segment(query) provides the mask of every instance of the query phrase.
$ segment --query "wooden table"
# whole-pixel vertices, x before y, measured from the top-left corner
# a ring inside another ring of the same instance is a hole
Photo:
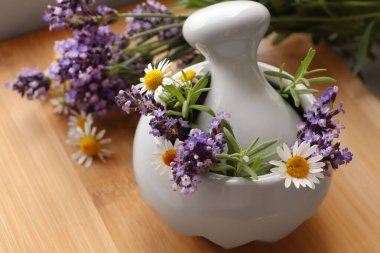
[[[115,153],[114,157],[105,165],[98,162],[90,169],[78,166],[69,159],[73,149],[65,144],[67,125],[65,117],[54,115],[49,103],[31,102],[21,98],[14,92],[7,90],[1,85],[0,94],[0,252],[215,252],[224,250],[203,238],[182,236],[168,226],[158,214],[144,202],[134,179],[131,160],[132,144],[136,117],[128,120],[121,126],[109,129],[109,136],[113,138],[112,149]],[[338,99],[344,102],[347,113],[341,120],[347,127],[342,136],[343,145],[351,148],[354,154],[354,160],[349,166],[341,168],[334,176],[331,190],[317,213],[286,238],[275,244],[252,243],[232,250],[230,252],[380,252],[380,103],[366,88],[359,79],[353,76],[342,60],[328,48],[320,46],[313,67],[324,67],[329,69],[329,74],[338,80],[340,91]],[[48,66],[53,54],[52,47],[54,40],[65,38],[67,33],[50,33],[45,30],[10,41],[0,43],[0,84],[13,79],[22,66],[39,66],[43,69]],[[279,46],[273,47],[267,39],[261,44],[259,54],[261,60],[278,66],[285,61],[287,71],[293,72],[311,45],[306,37],[294,36]],[[124,24],[120,24],[115,27],[121,32]]]

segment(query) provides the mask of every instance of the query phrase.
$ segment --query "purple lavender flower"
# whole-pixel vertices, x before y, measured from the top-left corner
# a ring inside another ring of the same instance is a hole
[[[175,159],[172,163],[171,178],[173,182],[172,186],[173,190],[180,190],[181,193],[187,195],[192,193],[196,190],[197,186],[200,182],[201,176],[211,165],[216,159],[216,155],[223,152],[226,141],[221,124],[220,119],[214,118],[210,124],[210,133],[205,133],[198,129],[192,129],[189,134],[187,139],[179,143],[176,148],[178,152]]]
[[[40,72],[37,68],[35,70],[24,68],[18,75],[18,79],[13,84],[9,83],[5,84],[7,88],[11,88],[19,93],[23,98],[24,94],[30,101],[35,98],[40,99],[44,99],[47,97],[50,87],[51,81],[44,73]]]
[[[348,164],[352,159],[352,153],[347,149],[349,148],[340,149],[340,142],[334,142],[335,139],[339,138],[340,130],[344,128],[344,125],[339,125],[339,121],[333,117],[340,113],[344,113],[344,111],[341,102],[338,108],[332,111],[332,106],[336,98],[338,86],[328,88],[304,115],[306,122],[299,124],[297,137],[299,141],[308,141],[312,145],[318,145],[318,148],[317,152],[323,156],[322,162],[326,163],[325,169],[327,174],[328,165],[331,165],[335,169],[337,169],[339,165]]]
[[[50,24],[50,30],[58,30],[63,28],[67,28],[73,30],[80,30],[88,26],[92,26],[107,25],[116,22],[118,19],[118,15],[117,11],[106,6],[99,6],[95,9],[91,8],[95,1],[91,0],[57,0],[57,5],[48,5],[47,10],[44,15],[43,19]]]
[[[58,59],[50,66],[50,75],[52,79],[59,83],[68,83],[69,85],[65,98],[67,104],[76,108],[81,111],[85,111],[89,113],[104,114],[108,111],[117,107],[114,102],[114,98],[118,93],[118,91],[125,88],[126,84],[122,79],[108,75],[107,68],[109,65],[113,65],[125,60],[122,52],[128,45],[128,40],[123,36],[112,33],[108,26],[92,26],[83,31],[74,31],[74,37],[66,40],[57,42],[55,48],[56,54]]]
[[[172,24],[177,22],[177,19],[167,18],[162,18],[152,17],[140,18],[126,17],[127,27],[127,34],[131,36],[135,34],[149,30],[158,26],[167,25]],[[172,12],[164,5],[154,0],[147,0],[147,1],[139,5],[133,10],[129,13],[137,13],[135,14],[144,13],[153,13],[172,14]],[[167,29],[162,31],[158,33],[159,40],[164,40],[173,37],[177,35],[181,32],[180,28],[173,28]],[[148,36],[143,38],[144,40],[150,37]]]
[[[156,137],[162,137],[174,143],[177,138],[181,141],[186,139],[190,130],[189,123],[181,118],[176,118],[165,116],[163,109],[159,109],[154,111],[153,116],[149,123],[151,127],[150,135],[151,134]]]
[[[164,113],[163,112],[163,107],[160,103],[156,102],[152,94],[142,94],[141,89],[136,86],[132,86],[131,88],[124,91],[121,89],[115,99],[117,105],[128,114],[132,112],[138,112],[143,115],[154,114],[158,117],[162,117]]]

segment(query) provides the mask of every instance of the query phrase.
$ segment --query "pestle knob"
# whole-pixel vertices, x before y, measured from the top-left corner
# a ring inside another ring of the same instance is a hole
[[[227,59],[243,57],[250,57],[256,59],[256,54],[258,46],[268,28],[270,21],[270,15],[266,7],[258,3],[250,1],[233,1],[216,4],[198,11],[189,17],[186,21],[183,27],[183,33],[185,38],[192,47],[196,48],[207,57],[217,57],[215,60]]]
[[[192,14],[184,23],[183,32],[185,39],[202,53],[209,62],[211,75],[211,88],[204,104],[217,112],[222,111],[232,113],[232,124],[237,139],[244,148],[248,147],[252,139],[258,136],[263,141],[274,138],[281,142],[285,141],[293,144],[296,138],[296,124],[302,122],[294,109],[272,88],[259,70],[257,62],[257,48],[269,25],[270,17],[268,10],[262,5],[256,2],[248,1],[233,1],[219,3],[200,10]],[[208,114],[201,112],[197,123],[201,128],[206,129],[211,118]]]

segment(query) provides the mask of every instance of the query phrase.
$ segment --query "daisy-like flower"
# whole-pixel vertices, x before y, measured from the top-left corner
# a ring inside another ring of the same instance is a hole
[[[79,137],[80,135],[80,131],[78,131],[78,128],[80,128],[82,132],[83,131],[85,130],[85,124],[93,124],[93,119],[91,114],[87,114],[83,111],[82,111],[79,113],[73,110],[70,111],[71,115],[69,116],[69,120],[68,124],[69,128],[68,133],[69,138],[74,137]]]
[[[155,170],[159,170],[160,171],[160,175],[162,175],[171,170],[171,164],[176,156],[178,152],[175,147],[179,142],[178,138],[175,142],[174,145],[169,141],[163,138],[156,138],[156,150],[153,154],[153,158],[152,165],[156,166],[155,167]]]
[[[80,165],[84,164],[84,166],[88,168],[92,165],[94,157],[99,157],[105,163],[105,157],[111,157],[112,152],[104,147],[104,145],[111,142],[111,138],[103,138],[106,132],[104,129],[97,133],[97,129],[89,123],[85,123],[84,130],[78,127],[79,134],[79,138],[70,138],[67,140],[67,144],[79,147],[79,150],[72,155],[72,160],[77,161]]]
[[[53,107],[53,112],[59,114],[68,115],[69,113],[69,108],[65,101],[64,97],[60,96],[55,98],[54,98],[50,100],[51,103]]]
[[[184,83],[186,82],[186,78],[187,78],[187,80],[191,82],[193,80],[197,77],[197,72],[193,70],[187,70],[183,72],[185,73],[180,76],[180,81]],[[186,77],[185,76],[186,74]]]
[[[169,66],[170,66],[171,62],[169,60],[163,59],[165,60],[160,61],[157,67],[156,65],[151,63],[144,69],[145,75],[143,78],[140,78],[141,83],[136,87],[141,87],[141,91],[142,93],[146,92],[152,94],[156,91],[157,88],[163,84],[169,82],[168,77],[170,73],[166,71]]]
[[[280,147],[277,148],[277,153],[282,160],[283,161],[271,161],[269,163],[277,167],[271,169],[271,172],[278,175],[282,178],[286,178],[285,181],[285,187],[287,188],[291,185],[292,181],[297,189],[300,186],[305,187],[307,186],[315,190],[315,184],[320,183],[318,178],[322,178],[325,176],[321,173],[325,164],[325,163],[319,161],[324,157],[321,155],[315,155],[317,149],[317,145],[310,146],[310,143],[305,141],[298,145],[298,142],[296,141],[291,151],[285,143],[282,148]]]

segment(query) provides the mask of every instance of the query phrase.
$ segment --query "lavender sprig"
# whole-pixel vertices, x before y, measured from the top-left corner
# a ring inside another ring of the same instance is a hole
[[[189,134],[188,138],[184,141],[179,143],[176,147],[178,151],[177,155],[171,165],[172,167],[171,173],[172,187],[173,190],[179,190],[183,195],[188,195],[194,192],[201,180],[201,175],[206,172],[209,167],[216,161],[216,156],[223,152],[226,141],[224,134],[221,131],[222,127],[219,119],[213,119],[210,125],[210,133],[205,133],[199,129],[192,129]]]
[[[306,121],[298,126],[298,132],[297,137],[299,141],[308,141],[312,145],[317,145],[318,147],[317,153],[323,156],[322,162],[326,162],[325,171],[328,174],[328,165],[332,165],[332,168],[337,169],[339,165],[348,164],[352,159],[353,154],[346,148],[341,149],[339,140],[340,130],[345,128],[344,126],[339,124],[338,119],[334,118],[337,115],[344,112],[342,103],[340,103],[338,108],[334,110],[332,108],[334,102],[338,91],[338,86],[328,87],[319,98],[304,115]]]
[[[159,26],[165,26],[174,24],[178,23],[178,19],[174,18],[162,17],[164,18],[156,17],[127,17],[126,19],[127,25],[126,29],[129,36],[133,36],[140,33],[153,29]],[[144,13],[153,14],[172,14],[172,12],[164,5],[154,0],[148,0],[144,2],[131,11],[130,13],[135,14],[140,14]],[[182,32],[179,27],[174,27],[168,29],[160,30],[157,34],[153,34],[153,36],[158,35],[159,40],[163,40],[174,37]],[[140,38],[144,40],[151,38],[152,34],[148,35],[148,34]]]
[[[48,5],[47,11],[45,13],[43,19],[50,24],[50,30],[59,30],[64,28],[72,30],[81,30],[89,26],[93,26],[108,25],[114,23],[118,20],[118,15],[117,11],[106,6],[99,6],[95,9],[93,8],[94,0],[57,0],[57,5]]]
[[[18,75],[18,79],[13,83],[6,83],[6,87],[14,90],[18,92],[22,97],[25,96],[30,100],[35,98],[40,99],[44,99],[48,96],[48,92],[50,88],[51,81],[44,73],[40,72],[38,68],[31,70],[33,69],[24,68]]]

